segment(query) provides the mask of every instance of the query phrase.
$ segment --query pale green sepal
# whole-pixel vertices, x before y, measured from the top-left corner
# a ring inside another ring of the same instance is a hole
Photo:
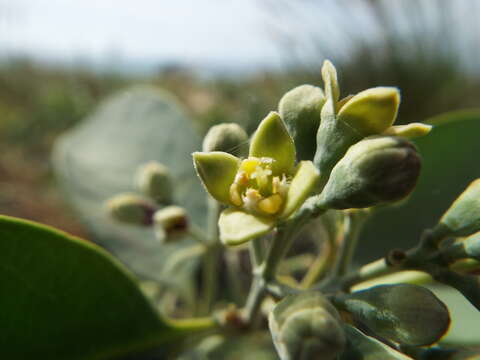
[[[306,199],[311,193],[320,178],[320,173],[311,161],[303,161],[298,164],[298,169],[291,183],[287,195],[286,205],[280,215],[280,218],[285,218],[291,215]]]
[[[240,209],[230,208],[223,211],[220,215],[218,225],[219,223],[220,238],[223,244],[230,246],[239,245],[247,241],[267,233],[274,227],[275,221],[274,219],[260,217],[249,214]]]
[[[383,134],[388,135],[404,137],[409,138],[415,138],[425,136],[429,134],[433,127],[434,126],[426,124],[420,123],[409,123],[411,124],[404,125],[392,126],[387,129]]]
[[[335,108],[339,98],[340,92],[338,83],[337,74],[336,68],[334,66],[329,60],[325,60],[323,64],[321,72],[324,83],[326,99],[332,99]]]
[[[251,140],[249,157],[267,157],[275,160],[272,166],[273,174],[291,173],[293,169],[296,157],[295,149],[295,145],[291,137],[288,132],[285,124],[278,113],[274,112],[270,112],[262,121],[259,125]]]
[[[227,204],[231,204],[230,197],[230,187],[234,180],[240,163],[240,159],[234,156],[224,152],[196,152],[192,154],[196,171],[207,191],[210,195],[218,201]]]
[[[396,118],[400,101],[400,95],[398,89],[391,87],[377,87],[362,91],[350,99],[341,109],[338,114],[338,120],[346,123],[364,136],[367,136],[382,133],[392,125]]]

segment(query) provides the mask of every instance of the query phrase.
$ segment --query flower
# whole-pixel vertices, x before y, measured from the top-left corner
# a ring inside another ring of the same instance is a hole
[[[193,154],[194,163],[197,173],[208,193],[219,202],[229,205],[221,214],[219,220],[220,237],[223,243],[230,245],[237,245],[268,232],[273,228],[278,221],[285,219],[293,213],[305,200],[312,191],[319,177],[319,172],[311,161],[302,161],[295,165],[295,145],[283,121],[278,113],[272,111],[260,124],[252,138],[249,150],[249,156],[245,159],[241,159],[225,152],[197,152]]]

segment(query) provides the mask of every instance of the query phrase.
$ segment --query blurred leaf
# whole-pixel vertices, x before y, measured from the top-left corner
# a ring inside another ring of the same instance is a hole
[[[389,207],[377,212],[368,223],[363,234],[363,246],[359,248],[359,256],[364,260],[371,260],[382,256],[393,247],[409,247],[416,244],[422,231],[427,227],[433,227],[454,200],[467,186],[470,182],[480,176],[480,167],[472,155],[480,152],[480,109],[472,109],[448,113],[426,120],[427,124],[435,125],[429,135],[415,140],[417,146],[422,159],[422,169],[417,186],[408,200],[396,206]]]
[[[337,299],[341,307],[352,314],[355,321],[365,326],[375,334],[401,344],[414,345],[418,346],[429,345],[439,340],[446,332],[450,323],[449,312],[445,305],[429,290],[420,286],[407,284],[399,284],[397,285],[380,285],[364,290],[345,295],[340,295]]]
[[[115,194],[133,190],[133,179],[135,172],[140,165],[153,160],[163,163],[170,169],[175,187],[174,198],[179,204],[187,209],[190,215],[198,225],[203,225],[205,217],[204,204],[205,195],[194,172],[191,159],[191,152],[200,149],[201,140],[192,128],[192,124],[182,109],[169,95],[151,87],[143,86],[120,92],[106,101],[85,121],[61,137],[55,147],[53,157],[55,171],[78,214],[86,222],[93,234],[94,239],[110,250],[137,273],[145,277],[161,280],[166,277],[170,279],[170,283],[186,286],[181,282],[172,281],[175,274],[162,272],[167,259],[180,248],[191,245],[187,242],[164,245],[155,240],[152,229],[145,229],[118,224],[109,219],[104,209],[104,202]],[[189,272],[192,267],[185,267]]]
[[[0,215],[0,295],[0,317],[2,324],[0,332],[0,357],[7,359],[111,359],[167,344],[182,338],[182,332],[161,319],[125,268],[102,249],[92,244],[42,225]]]
[[[411,360],[411,358],[393,349],[372,337],[366,335],[350,325],[345,325],[345,329],[347,336],[347,347],[343,354],[339,356],[339,360]]]

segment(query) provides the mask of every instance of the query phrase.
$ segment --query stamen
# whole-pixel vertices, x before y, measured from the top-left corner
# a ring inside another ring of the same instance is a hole
[[[244,203],[243,202],[238,189],[238,184],[234,183],[230,186],[230,199],[234,205],[239,206],[240,206]]]
[[[280,210],[283,201],[282,197],[278,194],[275,194],[261,200],[258,204],[258,208],[262,211],[268,214],[272,215],[276,213]]]
[[[258,191],[258,190],[250,188],[248,188],[245,193],[246,194],[242,197],[244,204],[244,208],[250,211],[255,211],[257,207],[258,202],[262,199],[262,197]]]

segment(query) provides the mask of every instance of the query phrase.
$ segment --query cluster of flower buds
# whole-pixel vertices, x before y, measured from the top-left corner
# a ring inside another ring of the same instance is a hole
[[[153,226],[157,239],[163,242],[173,241],[177,239],[188,231],[188,218],[184,209],[175,205],[171,205],[173,201],[173,185],[170,173],[167,167],[157,162],[152,161],[141,166],[137,171],[135,175],[135,187],[138,193],[125,193],[119,194],[108,200],[106,205],[109,214],[114,220],[131,225],[144,226]]]

